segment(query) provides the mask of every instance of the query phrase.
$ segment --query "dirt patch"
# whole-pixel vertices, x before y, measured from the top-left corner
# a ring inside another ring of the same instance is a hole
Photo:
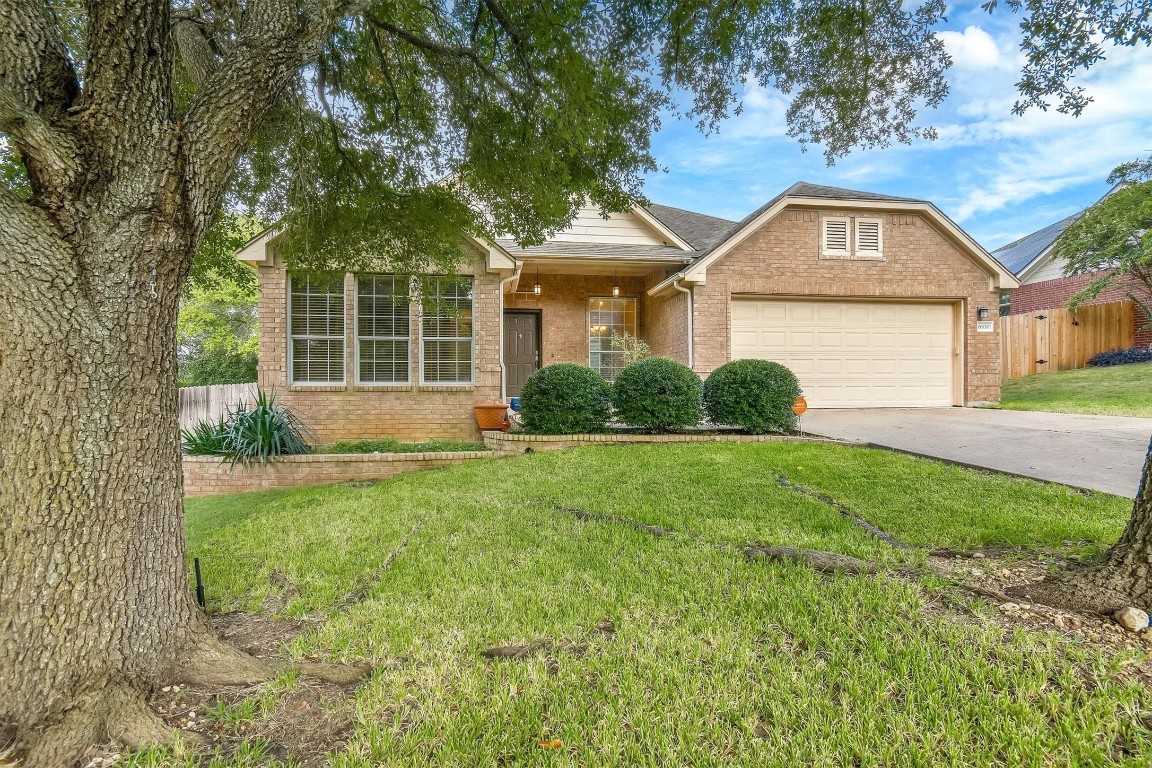
[[[1118,679],[1137,681],[1152,688],[1152,631],[1131,632],[1121,627],[1109,616],[1055,608],[1017,598],[999,599],[990,593],[1001,593],[1008,587],[1019,587],[1042,582],[1053,570],[1075,566],[1079,561],[1058,552],[1029,553],[999,548],[988,548],[967,553],[937,552],[929,556],[928,565],[934,572],[981,593],[994,608],[995,612],[980,611],[975,617],[985,621],[991,621],[1006,629],[1021,627],[1034,631],[1056,633],[1069,643],[1085,644],[1098,649],[1110,657],[1122,657]]]
[[[327,766],[326,753],[343,748],[355,731],[354,686],[345,686],[299,677],[288,677],[264,685],[211,687],[187,685],[165,686],[150,698],[150,707],[172,727],[196,733],[206,742],[205,754],[234,755],[246,745],[262,742],[262,760],[270,759],[307,768]],[[281,657],[285,645],[319,624],[320,620],[286,620],[264,615],[235,613],[213,617],[212,622],[222,639],[259,658]],[[114,765],[124,750],[113,743],[93,752],[83,766],[91,768]]]

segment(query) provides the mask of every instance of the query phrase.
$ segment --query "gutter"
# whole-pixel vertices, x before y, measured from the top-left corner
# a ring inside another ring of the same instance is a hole
[[[688,348],[687,355],[687,364],[689,368],[694,370],[694,328],[693,324],[694,310],[694,295],[692,290],[683,286],[683,278],[677,278],[672,283],[672,287],[688,296],[687,305],[688,309],[687,322],[687,344]]]
[[[515,271],[511,276],[500,281],[499,322],[499,359],[500,381],[500,396],[501,402],[506,402],[506,369],[504,359],[504,303],[505,287],[520,278],[524,262],[515,259]]]

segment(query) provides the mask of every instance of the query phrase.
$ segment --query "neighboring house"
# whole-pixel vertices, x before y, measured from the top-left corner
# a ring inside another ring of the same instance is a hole
[[[1066,260],[1055,258],[1053,251],[1056,241],[1066,228],[1080,216],[1082,212],[1049,225],[1027,236],[993,251],[992,255],[1016,275],[1022,285],[1010,293],[1008,312],[1014,315],[1062,307],[1072,297],[1104,272],[1070,277],[1063,276]],[[1152,328],[1148,328],[1148,320],[1139,306],[1133,306],[1136,346],[1152,346]],[[1128,300],[1129,289],[1121,282],[1102,293],[1088,304],[1100,304]]]
[[[598,210],[584,209],[570,227],[543,245],[521,248],[513,241],[467,239],[468,258],[457,275],[426,278],[424,293],[436,301],[409,301],[408,276],[352,273],[337,281],[290,277],[277,255],[274,232],[250,242],[237,256],[259,271],[260,381],[310,423],[322,439],[386,436],[414,439],[436,436],[476,436],[472,405],[515,397],[529,375],[540,366],[563,361],[589,365],[611,379],[622,365],[622,353],[612,348],[612,332],[627,332],[646,340],[656,354],[682,361],[704,376],[732,358],[777,359],[796,371],[811,407],[949,406],[998,401],[1000,378],[997,303],[1000,291],[1017,286],[1014,276],[930,202],[798,183],[739,223],[658,205],[603,217]]]

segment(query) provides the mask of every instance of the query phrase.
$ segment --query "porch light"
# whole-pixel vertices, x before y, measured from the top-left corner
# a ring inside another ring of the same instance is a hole
[[[538,296],[542,294],[542,286],[540,280],[540,274],[538,269],[536,279],[534,286],[533,293]]]
[[[617,298],[620,294],[620,287],[618,281],[618,277],[616,273],[614,273],[614,283],[612,287],[612,296]]]
[[[989,308],[980,306],[977,309],[978,320],[984,320],[988,319],[989,315]]]

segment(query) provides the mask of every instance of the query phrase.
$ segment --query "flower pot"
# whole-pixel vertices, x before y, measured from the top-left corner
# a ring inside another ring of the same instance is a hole
[[[473,405],[478,427],[481,431],[496,430],[503,430],[505,427],[505,417],[507,409],[507,405],[498,403],[483,403]]]

